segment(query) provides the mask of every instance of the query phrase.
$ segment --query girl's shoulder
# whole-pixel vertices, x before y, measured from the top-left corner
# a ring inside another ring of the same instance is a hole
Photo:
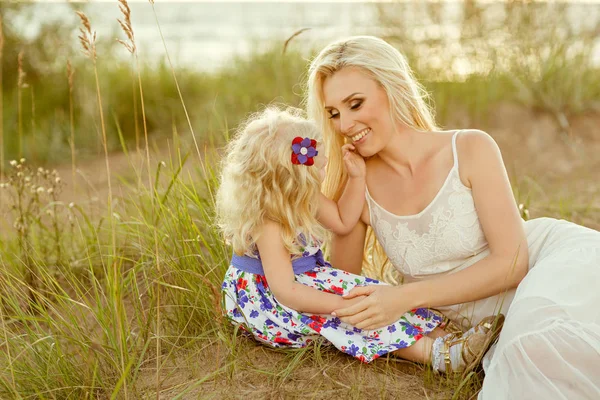
[[[310,256],[316,254],[321,248],[323,241],[316,237],[311,235],[307,241],[305,234],[299,234],[296,240],[296,244],[300,251],[302,257]],[[251,243],[249,249],[243,254],[249,257],[260,259],[260,256],[257,245],[255,243]],[[293,258],[301,257],[299,256]]]
[[[304,235],[300,234],[298,237],[297,242],[303,257],[310,256],[316,254],[320,250],[323,243],[320,239],[316,237],[311,235],[307,240]]]

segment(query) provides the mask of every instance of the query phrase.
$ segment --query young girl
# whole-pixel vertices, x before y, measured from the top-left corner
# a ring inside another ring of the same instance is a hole
[[[228,146],[217,197],[217,211],[220,227],[228,243],[232,245],[234,254],[222,286],[224,307],[227,317],[261,342],[274,347],[303,347],[312,341],[322,337],[342,351],[367,363],[387,353],[422,363],[432,362],[434,369],[461,371],[477,365],[484,350],[497,335],[499,327],[491,318],[462,335],[450,335],[440,328],[441,317],[426,309],[416,309],[403,315],[397,322],[379,330],[365,331],[344,323],[330,313],[358,302],[361,298],[345,299],[341,297],[354,287],[369,284],[382,284],[377,281],[333,268],[324,260],[320,247],[326,228],[338,234],[348,233],[358,222],[365,200],[365,163],[350,144],[343,146],[344,162],[349,178],[343,194],[337,203],[325,197],[318,189],[325,175],[326,157],[317,151],[320,135],[314,124],[302,118],[298,110],[281,111],[275,108],[270,108],[248,119]]]

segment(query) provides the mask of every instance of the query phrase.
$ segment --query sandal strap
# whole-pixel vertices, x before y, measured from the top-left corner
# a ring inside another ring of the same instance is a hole
[[[452,333],[447,335],[447,337],[443,341],[444,348],[442,352],[444,358],[446,373],[450,373],[454,372],[451,362],[450,352],[450,348],[456,345],[463,343],[463,349],[465,341],[466,342],[465,338],[460,337],[458,334]]]

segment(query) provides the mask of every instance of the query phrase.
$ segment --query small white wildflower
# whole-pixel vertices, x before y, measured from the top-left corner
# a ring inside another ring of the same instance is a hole
[[[26,159],[25,158],[21,158],[20,161],[20,163],[25,163]]]
[[[31,177],[27,176],[26,178],[25,176],[25,182],[30,182],[31,181]]]
[[[47,211],[46,209],[46,214],[50,216],[54,215],[53,214],[53,211],[49,209]]]
[[[22,172],[18,172],[17,175],[17,177],[22,177],[23,175],[23,173]]]
[[[52,172],[52,174],[56,176],[57,174],[58,176],[58,173],[56,169],[53,169]]]
[[[165,162],[163,161],[161,161],[161,165],[164,167],[166,167],[167,166]]]
[[[38,170],[36,170],[40,173],[43,173],[44,171],[45,170],[41,167],[38,167]]]
[[[76,205],[72,202],[70,202],[68,206],[70,208],[72,208]]]
[[[5,188],[6,186],[6,184],[4,183],[0,183],[0,188]]]
[[[43,193],[45,191],[44,187],[41,186],[37,188],[37,193]]]
[[[60,183],[61,182],[61,178],[60,177],[56,177],[55,181],[56,183]]]
[[[11,166],[15,166],[17,165],[17,161],[15,160],[11,160],[10,163]]]
[[[47,194],[52,194],[54,192],[53,188],[49,188],[47,192],[49,193]]]

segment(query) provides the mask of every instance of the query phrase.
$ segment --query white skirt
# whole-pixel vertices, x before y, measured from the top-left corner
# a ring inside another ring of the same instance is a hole
[[[515,399],[600,399],[600,232],[565,221],[546,218],[541,218],[524,222],[529,246],[530,270],[515,292],[508,294],[510,304],[502,332],[497,343],[484,358],[485,379],[478,400]]]

